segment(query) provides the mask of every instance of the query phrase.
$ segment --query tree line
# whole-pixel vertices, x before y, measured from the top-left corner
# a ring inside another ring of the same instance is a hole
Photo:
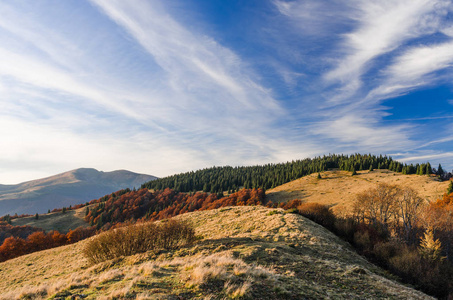
[[[421,175],[434,173],[430,163],[422,164],[404,164],[394,160],[389,156],[365,154],[343,155],[330,154],[320,157],[310,158],[283,163],[252,166],[234,167],[229,166],[208,168],[174,175],[158,179],[145,183],[140,187],[149,189],[158,190],[169,188],[179,192],[193,192],[200,191],[214,193],[235,192],[242,188],[261,188],[267,190],[310,174],[324,171],[335,168],[342,170],[354,172],[364,170],[385,169],[406,174],[416,174]]]

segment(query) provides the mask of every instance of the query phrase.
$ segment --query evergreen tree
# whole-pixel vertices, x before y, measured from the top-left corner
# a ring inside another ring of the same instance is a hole
[[[444,172],[444,171],[440,163],[439,164],[436,174],[437,175],[441,177],[443,176]]]
[[[39,218],[39,216],[37,212],[35,215],[35,219],[38,220]]]
[[[416,164],[416,175],[422,175],[421,170],[422,169],[419,164]]]
[[[450,183],[447,189],[447,194],[449,194],[453,193],[453,181],[450,181]]]
[[[442,246],[440,241],[438,240],[440,239],[434,239],[434,236],[433,231],[431,228],[427,228],[420,242],[420,246],[419,251],[422,256],[427,259],[435,261],[437,260],[441,260],[445,259],[441,255]]]
[[[426,164],[426,169],[425,174],[428,175],[432,174],[433,172],[432,173],[432,168],[429,162]]]
[[[313,173],[319,173],[326,170],[334,168],[350,172],[371,169],[384,169],[390,166],[392,170],[403,172],[403,165],[390,157],[384,156],[374,156],[370,154],[339,155],[331,154],[327,156],[317,157],[310,159],[297,160],[284,163],[242,167],[233,167],[229,166],[208,168],[174,175],[145,183],[140,187],[155,190],[161,190],[168,188],[182,192],[195,192],[200,191],[217,193],[220,191],[237,191],[241,188],[264,188],[268,189]],[[415,174],[416,168],[412,165],[407,165],[406,174]]]

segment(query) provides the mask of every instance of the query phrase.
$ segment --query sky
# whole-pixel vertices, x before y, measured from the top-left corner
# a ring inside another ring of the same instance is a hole
[[[291,0],[90,0],[0,1],[0,184],[12,184],[44,177],[82,167],[90,167],[105,171],[124,169],[160,177],[215,166],[233,166],[277,163],[332,153],[367,153],[388,155],[401,162],[440,164],[450,172],[453,165],[453,1],[437,0]]]

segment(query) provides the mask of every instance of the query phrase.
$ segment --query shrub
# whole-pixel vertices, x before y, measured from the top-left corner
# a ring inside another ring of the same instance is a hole
[[[300,214],[326,227],[327,228],[332,229],[335,221],[335,217],[331,210],[329,206],[316,203],[302,203],[296,207]]]
[[[168,250],[173,249],[192,243],[195,239],[195,231],[192,225],[185,221],[179,221],[171,219],[165,222],[157,223],[151,222],[140,224],[131,225],[111,230],[100,234],[88,242],[83,250],[84,254],[91,263],[96,263],[122,256],[127,256],[152,250],[156,251],[160,249]]]

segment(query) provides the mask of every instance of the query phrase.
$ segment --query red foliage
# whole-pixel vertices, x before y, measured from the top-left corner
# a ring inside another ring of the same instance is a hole
[[[132,222],[140,219],[147,220],[158,220],[172,217],[182,213],[200,210],[209,210],[227,206],[260,205],[265,205],[265,193],[263,189],[244,189],[228,196],[218,199],[216,194],[198,193],[191,195],[184,193],[178,193],[170,189],[158,191],[152,193],[146,189],[135,191],[122,190],[89,203],[98,203],[89,210],[85,220],[97,225],[98,230],[106,230],[120,226],[125,223]],[[4,225],[0,225],[12,231],[24,230],[28,233],[19,237],[7,237],[0,249],[0,262],[9,259],[25,254],[77,242],[95,234],[95,227],[85,228],[78,228],[70,231],[66,234],[62,234],[57,231],[52,231],[46,234],[40,230],[37,232],[31,231],[32,227]],[[74,207],[83,207],[84,205]]]
[[[261,205],[265,204],[265,193],[263,189],[244,189],[238,192],[217,200],[217,194],[197,193],[192,195],[185,193],[178,193],[168,188],[162,191],[156,191],[152,193],[146,189],[124,193],[120,195],[114,193],[108,197],[102,197],[97,205],[91,209],[85,218],[86,221],[101,228],[108,222],[112,224],[121,223],[130,220],[146,219],[149,220],[158,220],[172,217],[179,214],[200,210],[206,210],[229,206],[254,205]],[[104,199],[103,203],[101,199]]]
[[[4,223],[0,223],[0,244],[3,243],[6,238],[11,237],[16,237],[24,239],[34,232],[41,231],[42,231],[42,229],[26,225],[22,226],[13,226],[9,224]]]
[[[56,247],[79,241],[95,234],[95,228],[78,228],[75,230],[71,230],[66,234],[62,234],[57,231],[52,231],[46,234],[41,231],[31,233],[26,239],[12,236],[5,239],[3,243],[0,247],[0,261],[4,261],[10,259],[26,254]]]

